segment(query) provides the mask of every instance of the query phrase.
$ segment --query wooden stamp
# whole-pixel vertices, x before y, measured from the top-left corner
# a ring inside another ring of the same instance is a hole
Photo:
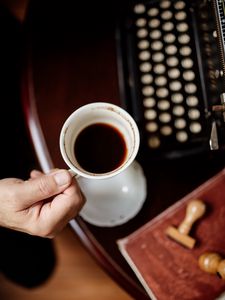
[[[194,247],[196,240],[190,236],[189,235],[191,229],[193,225],[197,220],[203,216],[206,210],[206,208],[205,203],[200,200],[196,199],[191,201],[190,201],[187,207],[186,211],[186,215],[184,219],[180,225],[176,228],[173,226],[169,226],[166,230],[166,235],[168,236],[177,242],[186,247],[191,249]]]
[[[225,279],[225,259],[222,258],[218,253],[210,252],[206,252],[200,256],[198,262],[200,269],[201,269],[206,272],[212,274],[217,274],[220,278]]]

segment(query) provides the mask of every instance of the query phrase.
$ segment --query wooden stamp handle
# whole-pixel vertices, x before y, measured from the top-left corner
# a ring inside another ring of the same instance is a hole
[[[212,252],[207,252],[203,254],[199,257],[198,264],[199,262],[199,267],[204,271],[208,273],[215,274],[217,273],[218,266],[222,258],[219,254]]]
[[[220,261],[218,265],[217,272],[217,273],[221,278],[225,280],[225,259],[224,259]]]
[[[205,212],[206,208],[206,205],[201,200],[195,199],[197,200],[192,200],[187,206],[186,214],[185,218],[181,224],[179,225],[178,230],[181,234],[188,235],[191,229],[193,224],[200,218],[202,217]]]
[[[218,274],[222,279],[225,279],[225,259],[222,258],[218,253],[210,252],[206,252],[200,256],[198,261],[199,265],[200,268],[204,271],[208,273],[214,274]]]

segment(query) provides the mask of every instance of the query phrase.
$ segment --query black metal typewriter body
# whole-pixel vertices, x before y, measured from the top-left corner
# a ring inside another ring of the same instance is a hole
[[[155,0],[145,1],[133,1],[120,19],[117,32],[119,76],[121,97],[127,110],[132,114],[140,129],[142,144],[141,152],[150,157],[173,158],[213,150],[223,150],[225,143],[225,82],[224,78],[225,70],[225,49],[224,45],[225,23],[225,7],[224,0],[214,0],[210,1],[198,0],[193,1],[179,0]]]

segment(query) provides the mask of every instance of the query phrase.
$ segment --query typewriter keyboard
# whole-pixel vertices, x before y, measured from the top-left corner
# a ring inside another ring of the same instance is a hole
[[[197,32],[194,28],[196,17],[189,1],[179,0],[172,1],[166,0],[156,1],[138,2],[134,4],[130,12],[126,27],[125,47],[123,58],[124,65],[127,69],[127,85],[129,92],[125,91],[123,96],[131,102],[132,110],[139,123],[147,148],[154,152],[178,152],[187,149],[191,151],[198,145],[208,144],[208,128],[206,122],[208,111],[203,90],[204,86],[202,77],[204,72],[201,65],[204,61],[199,58],[201,54],[199,49]],[[206,23],[206,28],[201,30],[209,31]]]

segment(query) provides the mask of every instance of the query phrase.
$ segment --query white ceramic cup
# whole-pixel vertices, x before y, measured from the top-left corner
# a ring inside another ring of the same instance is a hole
[[[60,137],[60,149],[63,159],[70,169],[71,172],[75,175],[81,176],[85,178],[100,179],[105,179],[116,175],[125,170],[134,160],[139,149],[140,139],[138,128],[133,118],[122,108],[113,104],[104,102],[93,102],[93,103],[82,106],[72,113],[65,122],[61,130]],[[104,123],[116,128],[123,135],[127,150],[126,156],[122,163],[115,169],[106,173],[92,173],[82,168],[77,159],[74,152],[74,147],[76,139],[83,129],[89,126],[98,123]]]

